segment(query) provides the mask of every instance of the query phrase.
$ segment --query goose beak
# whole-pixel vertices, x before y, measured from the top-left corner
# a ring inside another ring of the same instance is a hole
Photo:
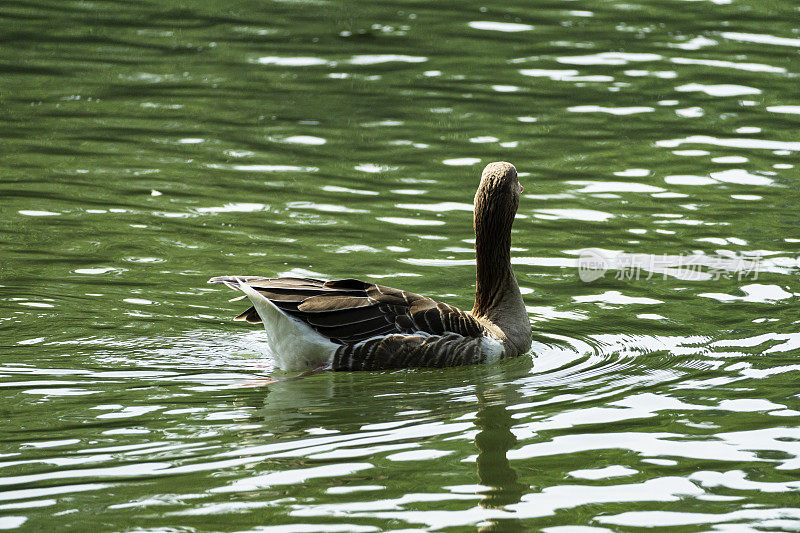
[[[520,185],[520,195],[524,190],[524,185],[523,187],[521,183]]]

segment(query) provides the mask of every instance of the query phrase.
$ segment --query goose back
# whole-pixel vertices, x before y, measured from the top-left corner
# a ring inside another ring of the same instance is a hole
[[[411,292],[352,279],[327,281],[309,278],[269,278],[249,276],[223,276],[210,279],[210,283],[222,283],[238,291],[240,282],[255,290],[284,313],[302,322],[321,335],[340,346],[333,361],[333,367],[340,369],[376,369],[418,366],[450,366],[482,362],[486,354],[482,354],[482,348],[486,348],[485,336],[492,334],[486,326],[469,313],[455,307]],[[254,306],[250,307],[235,318],[253,323],[262,322]]]

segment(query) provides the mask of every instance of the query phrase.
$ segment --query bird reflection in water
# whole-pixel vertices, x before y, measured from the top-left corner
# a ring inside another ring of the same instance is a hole
[[[520,502],[523,495],[527,493],[529,486],[518,481],[516,470],[511,467],[506,454],[518,441],[511,431],[513,423],[505,401],[497,395],[490,393],[477,393],[480,404],[475,422],[480,431],[475,438],[475,443],[478,450],[477,471],[480,484],[487,488],[482,493],[484,497],[480,504],[485,509],[500,508]]]

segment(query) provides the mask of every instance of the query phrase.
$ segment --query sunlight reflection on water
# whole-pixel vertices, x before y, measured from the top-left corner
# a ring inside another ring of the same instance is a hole
[[[0,456],[0,529],[170,529],[346,531],[460,527],[538,529],[673,526],[797,529],[798,403],[797,272],[797,63],[796,8],[739,0],[732,2],[655,2],[640,6],[582,3],[578,11],[558,6],[337,5],[231,4],[218,13],[195,5],[8,5],[5,102],[0,267],[0,323],[6,338],[0,381],[7,415]],[[472,200],[482,166],[497,159],[514,162],[526,187],[512,233],[514,267],[532,324],[534,347],[527,356],[487,367],[354,374],[338,373],[267,384],[269,378],[290,376],[276,369],[262,329],[229,320],[244,308],[205,280],[224,273],[375,279],[470,308],[474,282]],[[607,259],[602,275],[584,283],[578,270],[588,249]]]

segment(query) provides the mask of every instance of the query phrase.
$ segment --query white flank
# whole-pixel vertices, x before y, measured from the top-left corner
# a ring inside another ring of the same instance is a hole
[[[492,337],[485,335],[481,340],[481,350],[486,356],[485,363],[494,363],[501,359],[504,354],[505,350],[504,344],[500,341]]]
[[[307,370],[330,364],[338,345],[334,343],[302,322],[284,313],[257,291],[239,280],[238,288],[247,295],[261,318],[268,336],[268,342],[278,367],[287,371]]]

